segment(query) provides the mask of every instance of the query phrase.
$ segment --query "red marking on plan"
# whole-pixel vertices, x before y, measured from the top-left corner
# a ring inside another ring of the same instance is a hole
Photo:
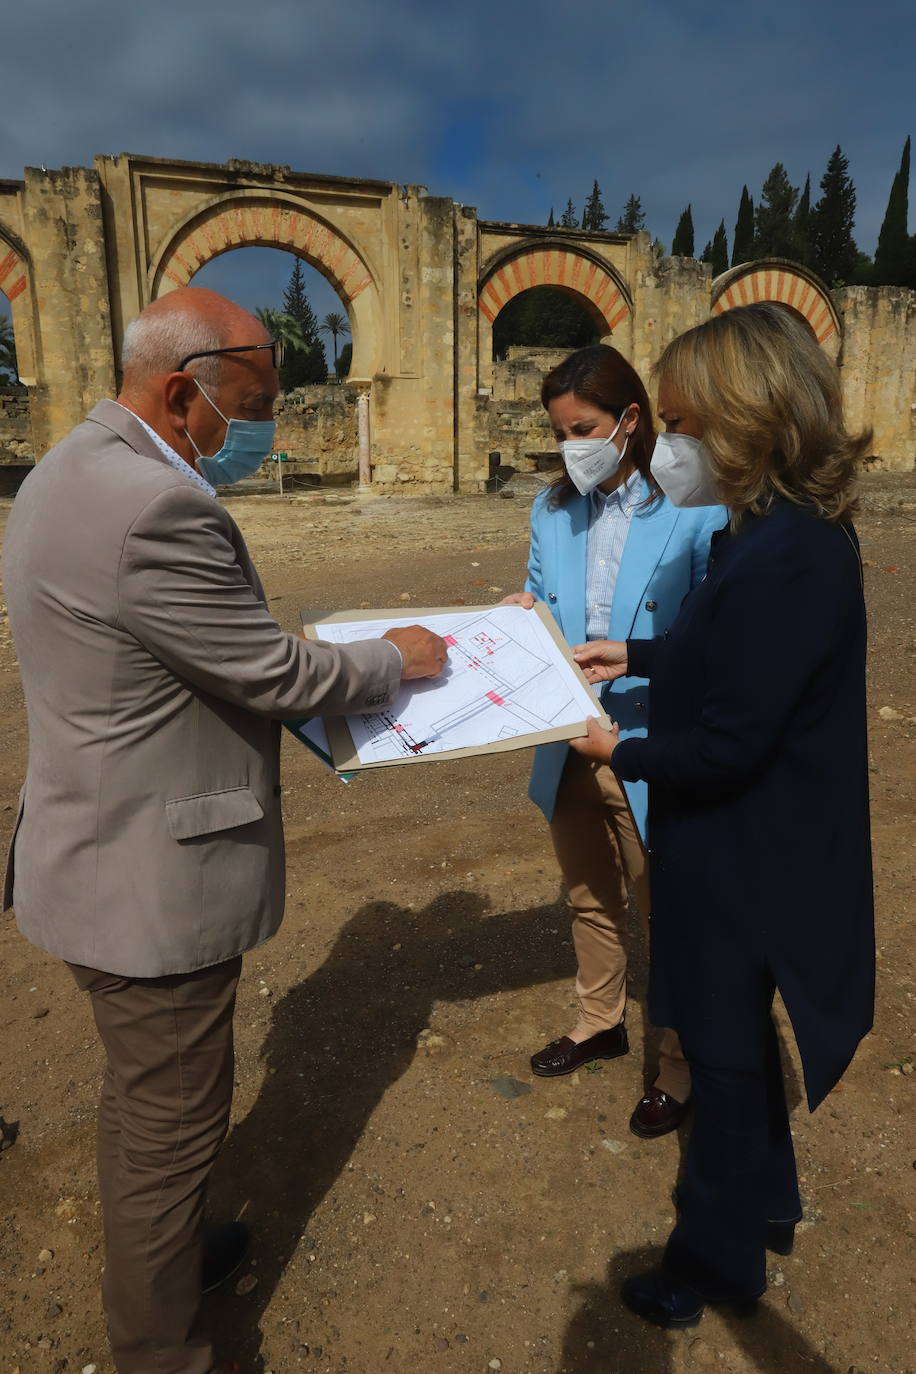
[[[505,701],[495,691],[490,691],[486,693],[486,697],[495,704],[500,706],[505,705]]]
[[[393,727],[394,732],[401,733],[403,732],[405,727],[401,724],[395,724]]]
[[[443,638],[444,643],[450,647],[454,647],[457,643],[457,639],[452,635],[444,635]]]

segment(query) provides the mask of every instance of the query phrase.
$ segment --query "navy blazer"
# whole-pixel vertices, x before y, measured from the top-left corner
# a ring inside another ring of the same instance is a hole
[[[720,980],[736,976],[737,961],[747,956],[766,967],[783,997],[799,1044],[811,1110],[837,1082],[873,1019],[874,947],[865,700],[866,621],[858,548],[852,528],[837,526],[794,504],[780,501],[765,517],[746,517],[736,534],[726,530],[714,536],[708,576],[688,597],[665,639],[630,643],[630,668],[639,676],[649,675],[653,725],[649,738],[624,740],[614,751],[613,766],[622,778],[648,780],[650,794],[652,929],[650,1012],[654,1023],[673,1026],[695,1045],[703,1045],[703,1009]],[[717,1044],[712,1062],[727,1060],[729,1048]]]

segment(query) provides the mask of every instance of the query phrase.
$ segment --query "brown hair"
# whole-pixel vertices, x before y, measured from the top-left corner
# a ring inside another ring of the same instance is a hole
[[[853,436],[845,429],[839,375],[804,321],[787,308],[769,301],[730,309],[677,337],[665,350],[652,371],[703,424],[703,438],[721,498],[738,520],[746,512],[764,514],[779,497],[801,504],[813,505],[819,514],[834,523],[849,519],[857,507],[856,466],[871,444],[871,430]]]
[[[606,412],[617,421],[628,406],[635,403],[639,406],[639,420],[629,439],[622,468],[627,475],[637,469],[652,489],[647,505],[661,497],[661,490],[650,472],[649,466],[655,442],[655,430],[651,405],[643,383],[629,362],[612,346],[600,344],[577,350],[546,375],[541,390],[541,402],[546,410],[551,400],[570,393]],[[562,506],[579,493],[565,470],[550,484],[548,501],[551,508]]]

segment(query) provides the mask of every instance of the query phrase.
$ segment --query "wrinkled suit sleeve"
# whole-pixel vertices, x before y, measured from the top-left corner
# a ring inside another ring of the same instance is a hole
[[[124,540],[118,572],[118,624],[177,676],[205,692],[259,714],[274,718],[338,714],[382,707],[391,701],[400,684],[401,658],[394,644],[376,638],[344,647],[306,641],[281,629],[240,567],[226,511],[202,492],[173,488],[155,497],[134,520]]]

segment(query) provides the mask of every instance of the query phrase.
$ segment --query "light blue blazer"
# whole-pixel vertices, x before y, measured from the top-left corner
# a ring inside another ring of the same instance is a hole
[[[616,582],[607,637],[618,641],[630,638],[650,638],[664,633],[673,621],[686,594],[705,576],[711,535],[725,524],[729,515],[723,506],[677,509],[665,497],[634,510]],[[570,646],[586,641],[586,594],[587,544],[590,498],[577,495],[560,508],[550,509],[546,490],[536,498],[531,514],[531,540],[526,589],[547,604]],[[620,738],[646,735],[648,722],[647,680],[627,676],[605,687],[601,697],[610,716],[619,723]],[[537,747],[528,793],[550,822],[569,746],[561,742]],[[642,781],[624,784],[634,818],[645,840],[647,785]],[[642,501],[649,496],[649,486],[643,482]]]

